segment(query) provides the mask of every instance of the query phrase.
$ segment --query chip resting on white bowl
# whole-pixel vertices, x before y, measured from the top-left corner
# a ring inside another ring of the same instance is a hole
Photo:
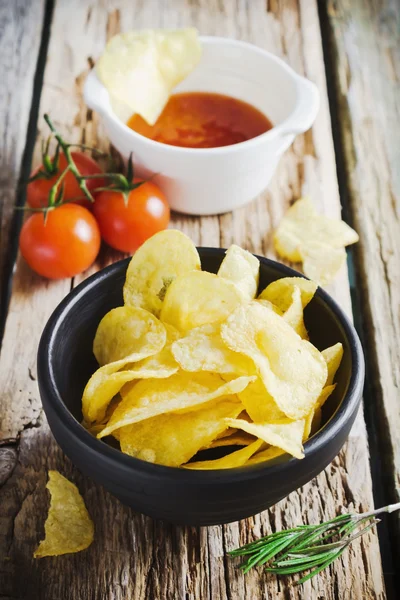
[[[172,89],[186,77],[190,74],[201,58],[201,48],[196,29],[192,28],[178,30],[150,29],[121,33],[111,38],[96,65],[97,75],[108,90],[111,97],[117,104],[125,106],[133,113],[139,113],[151,126],[155,123],[167,102]]]

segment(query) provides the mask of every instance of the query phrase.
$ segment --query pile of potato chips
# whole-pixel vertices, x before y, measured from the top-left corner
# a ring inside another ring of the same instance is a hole
[[[85,427],[100,439],[112,435],[119,442],[122,452],[147,461],[168,466],[195,469],[222,469],[254,464],[287,453],[299,459],[303,457],[303,443],[321,424],[321,407],[335,387],[333,380],[344,351],[340,343],[322,352],[309,342],[302,312],[314,295],[317,284],[302,278],[283,278],[268,285],[257,298],[260,265],[257,258],[235,245],[229,248],[217,274],[202,271],[198,252],[189,238],[179,231],[169,230],[156,234],[141,246],[130,262],[124,287],[124,306],[113,309],[100,321],[94,341],[93,350],[100,367],[91,377],[83,393],[82,406]],[[226,446],[228,454],[216,460],[203,460],[196,455],[200,450]]]
[[[345,246],[355,243],[359,240],[358,234],[343,221],[326,217],[317,213],[310,198],[306,197],[296,201],[286,213],[274,235],[274,244],[276,252],[282,257],[294,262],[302,262],[304,274],[321,285],[329,284],[338,272],[346,260]]]

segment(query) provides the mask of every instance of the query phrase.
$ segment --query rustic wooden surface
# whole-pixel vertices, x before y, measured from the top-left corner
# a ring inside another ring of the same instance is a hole
[[[17,187],[27,135],[28,123],[32,100],[33,84],[41,37],[44,13],[44,0],[33,1],[17,0],[12,3],[0,0],[0,104],[2,147],[0,157],[0,313],[5,302],[6,272],[10,241],[10,231],[13,221]]]
[[[384,2],[340,0],[328,3],[327,12],[330,28],[332,62],[335,67],[335,96],[338,110],[339,140],[343,153],[342,167],[344,182],[347,191],[349,208],[354,225],[360,235],[360,242],[355,250],[358,281],[363,311],[363,327],[372,391],[369,411],[378,431],[378,448],[384,491],[383,498],[388,502],[400,502],[400,344],[400,146],[398,142],[400,135],[400,3],[395,0]],[[391,533],[395,564],[400,559],[400,517],[393,514]]]
[[[272,530],[307,522],[318,522],[346,509],[367,510],[373,506],[367,439],[362,413],[352,431],[346,449],[321,475],[265,513],[246,520],[221,527],[201,528],[177,527],[161,524],[134,513],[77,471],[56,446],[44,418],[37,389],[35,355],[40,332],[52,310],[79,279],[48,283],[35,275],[18,258],[13,284],[13,289],[0,358],[0,450],[0,598],[68,600],[183,599],[187,600],[226,599],[385,599],[378,540],[375,531],[357,543],[328,570],[301,587],[292,587],[289,580],[277,580],[257,570],[243,577],[225,551]],[[247,207],[222,217],[191,218],[175,215],[173,224],[188,233],[200,245],[228,246],[232,241],[272,258],[271,232],[292,200],[307,191],[325,214],[341,214],[316,0],[294,0],[282,2],[214,0],[135,1],[129,0],[101,2],[56,0],[39,113],[49,111],[58,127],[72,140],[105,146],[106,140],[96,117],[84,107],[81,95],[83,81],[88,71],[88,59],[99,55],[107,38],[120,30],[146,26],[157,27],[195,25],[202,33],[223,35],[251,41],[281,56],[298,71],[316,82],[322,94],[321,110],[312,131],[298,138],[283,158],[269,191]],[[96,526],[95,542],[88,550],[77,555],[32,560],[33,551],[43,533],[47,495],[45,488],[48,468],[56,468],[79,485]],[[347,275],[344,269],[330,290],[350,314],[351,308]],[[90,272],[119,257],[106,251]],[[7,211],[13,201],[13,189],[5,199]],[[363,231],[363,248],[368,245],[368,231]],[[47,135],[43,123],[39,122],[40,135]],[[18,175],[18,163],[13,171],[14,183]],[[32,1],[39,13],[42,3]]]

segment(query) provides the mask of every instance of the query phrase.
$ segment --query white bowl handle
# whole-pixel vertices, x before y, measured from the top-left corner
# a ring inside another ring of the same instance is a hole
[[[93,68],[88,75],[85,82],[83,92],[84,99],[89,108],[97,112],[102,115],[105,115],[111,109],[109,95],[104,85],[100,82]]]
[[[297,107],[295,110],[285,123],[282,124],[282,133],[295,135],[303,133],[309,129],[313,123],[318,113],[320,102],[320,97],[318,89],[315,84],[305,78],[300,76],[296,76],[297,82],[298,98]]]

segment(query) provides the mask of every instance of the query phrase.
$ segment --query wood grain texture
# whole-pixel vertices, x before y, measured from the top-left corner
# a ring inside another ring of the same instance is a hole
[[[340,133],[349,206],[354,225],[360,235],[360,242],[356,251],[357,272],[363,306],[364,329],[373,391],[372,401],[377,404],[371,412],[378,430],[385,491],[388,502],[400,502],[400,345],[400,146],[398,142],[400,134],[400,4],[394,0],[383,2],[369,2],[365,0],[339,0],[329,3],[327,13],[330,25],[332,50],[337,68],[335,81]],[[400,553],[400,516],[392,515],[393,547]]]
[[[327,599],[385,599],[377,535],[373,533],[355,544],[332,568],[302,586],[294,588],[289,580],[274,579],[257,570],[243,577],[235,561],[227,558],[225,551],[269,532],[305,522],[318,522],[336,515],[342,509],[366,510],[373,506],[366,434],[361,414],[344,452],[318,477],[268,511],[247,520],[219,527],[197,528],[168,526],[134,513],[74,469],[55,444],[43,417],[35,379],[35,356],[39,335],[52,309],[69,290],[71,281],[47,283],[32,274],[18,261],[12,300],[1,357],[0,386],[0,414],[4,416],[0,432],[4,439],[19,437],[17,465],[5,478],[1,490],[0,555],[7,559],[0,564],[1,595],[8,597],[60,600],[74,599],[139,600]],[[321,111],[312,130],[297,140],[283,158],[268,192],[243,209],[218,217],[192,218],[174,215],[173,225],[187,232],[198,245],[226,246],[234,242],[263,255],[274,257],[271,234],[291,201],[308,191],[322,212],[338,216],[340,209],[316,2],[309,0],[267,3],[263,0],[177,0],[168,2],[120,0],[94,3],[89,0],[56,2],[40,112],[49,111],[58,127],[72,140],[105,145],[104,133],[95,115],[86,109],[81,98],[82,84],[87,73],[89,57],[97,58],[110,34],[135,27],[171,27],[196,25],[201,33],[224,35],[251,41],[285,58],[299,72],[307,75],[318,84],[322,98]],[[79,485],[96,526],[95,541],[88,550],[77,555],[33,561],[33,551],[43,533],[47,495],[45,488],[47,469],[56,468]],[[351,311],[347,276],[344,269],[331,290],[347,311]],[[117,256],[104,253],[92,272]],[[40,122],[41,135],[46,133]]]
[[[0,318],[3,312],[5,277],[5,264],[8,254],[10,230],[14,214],[18,181],[25,144],[32,98],[33,84],[41,37],[45,0],[16,0],[12,2],[1,0],[0,5],[0,104],[2,149],[0,156]]]

